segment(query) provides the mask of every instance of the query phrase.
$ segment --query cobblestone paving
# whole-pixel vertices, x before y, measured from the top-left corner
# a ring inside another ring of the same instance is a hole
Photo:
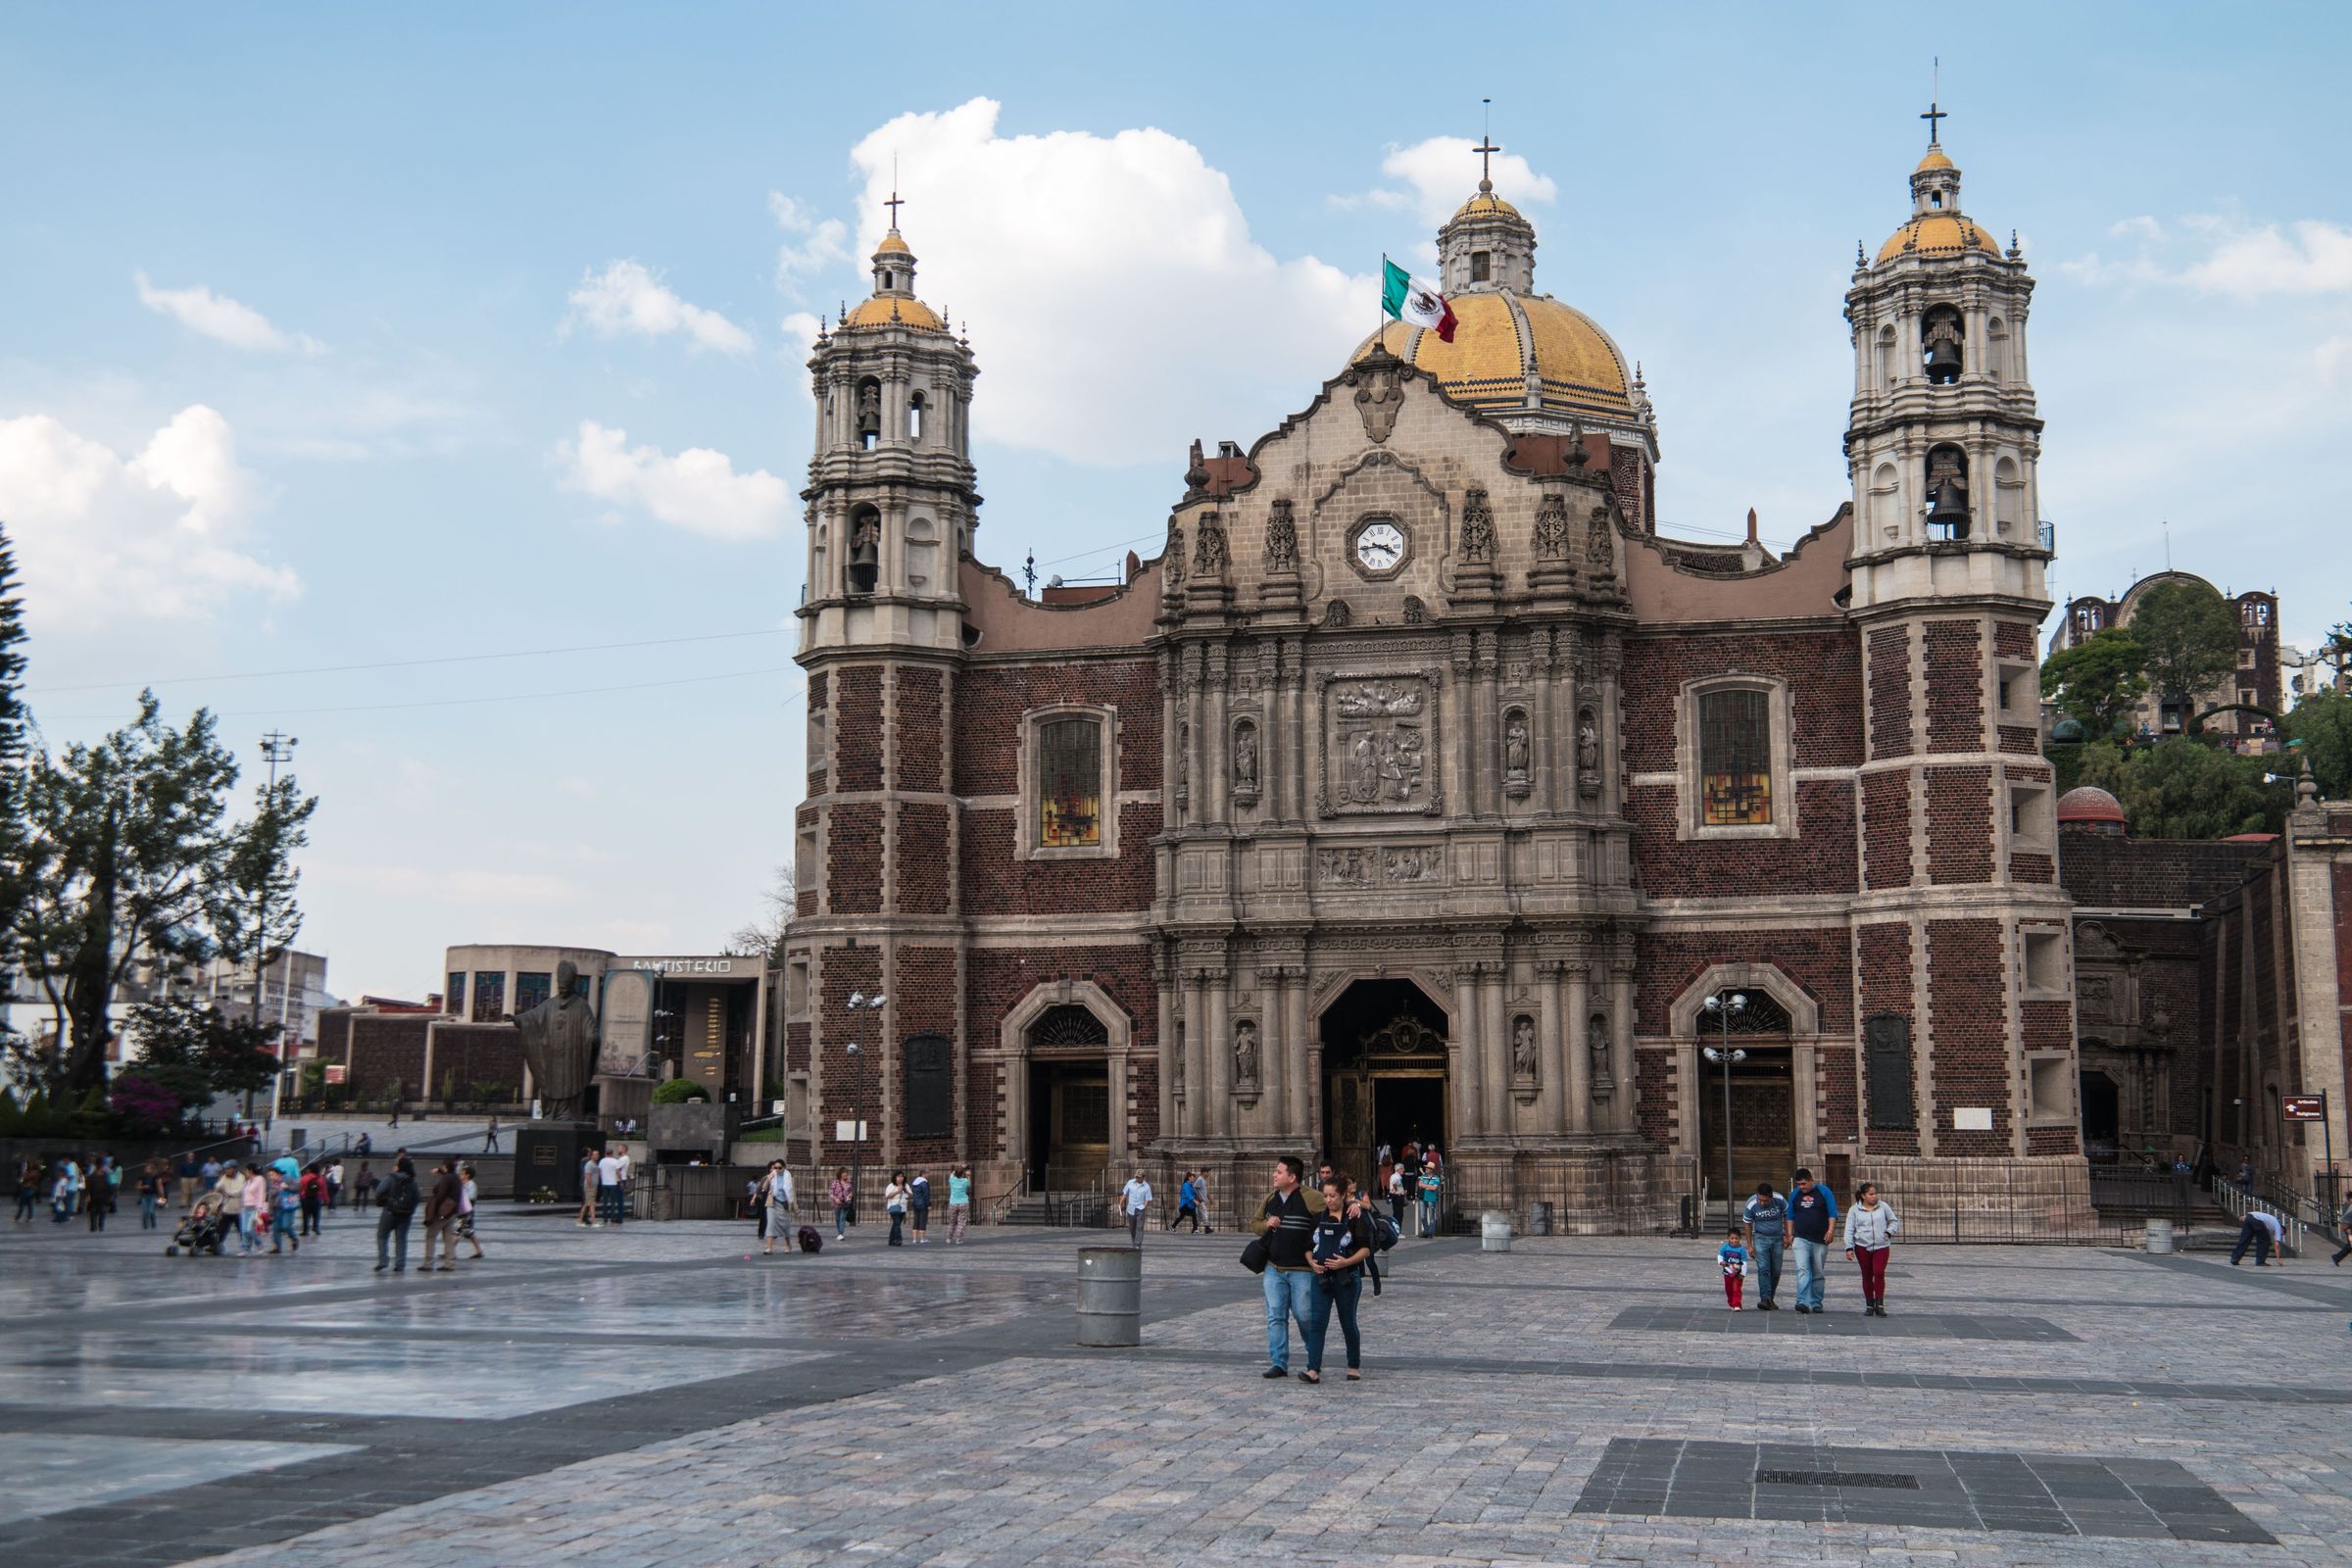
[[[1241,1238],[1151,1237],[1142,1348],[1081,1351],[1071,1345],[1076,1247],[1102,1235],[982,1231],[970,1247],[884,1250],[865,1237],[815,1257],[759,1257],[743,1225],[640,1225],[615,1234],[493,1213],[482,1226],[492,1258],[429,1280],[376,1280],[366,1225],[345,1219],[298,1259],[165,1260],[156,1238],[22,1230],[0,1237],[0,1443],[73,1456],[34,1517],[0,1517],[0,1558],[13,1564],[490,1565],[591,1555],[600,1567],[740,1564],[1378,1563],[2352,1563],[2352,1276],[2319,1264],[2233,1272],[2218,1259],[2052,1249],[1901,1248],[1883,1323],[1859,1317],[1849,1274],[1834,1279],[1828,1319],[1763,1333],[1723,1310],[1709,1246],[1662,1239],[1552,1239],[1490,1255],[1461,1241],[1404,1245],[1383,1298],[1365,1299],[1367,1382],[1265,1382],[1258,1283],[1234,1266]],[[1753,1481],[1757,1468],[1835,1474],[1863,1466],[1889,1473],[2056,1477],[2001,1530],[1951,1502],[1905,1511],[1855,1490],[1852,1511],[1788,1506],[1789,1485]],[[1600,1512],[1644,1447],[1733,1455],[1659,1513]],[[2069,1515],[2059,1480],[2105,1534],[2030,1534]],[[172,1467],[227,1446],[243,1481]],[[2194,1539],[2221,1519],[2243,1521],[2239,1540]],[[137,1369],[136,1397],[108,1396],[125,1366]]]

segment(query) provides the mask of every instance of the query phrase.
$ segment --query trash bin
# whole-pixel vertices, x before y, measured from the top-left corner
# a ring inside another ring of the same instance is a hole
[[[2145,1250],[2148,1254],[2172,1254],[2175,1250],[2175,1222],[2169,1218],[2150,1218],[2146,1223]]]
[[[1490,1210],[1483,1213],[1481,1223],[1482,1251],[1506,1252],[1510,1250],[1511,1231],[1507,1212]]]
[[[1552,1206],[1547,1201],[1536,1200],[1529,1203],[1524,1233],[1531,1236],[1548,1236],[1551,1232]]]
[[[1094,1348],[1130,1348],[1140,1346],[1141,1249],[1127,1246],[1094,1246],[1079,1249],[1079,1281],[1077,1304],[1077,1345]]]

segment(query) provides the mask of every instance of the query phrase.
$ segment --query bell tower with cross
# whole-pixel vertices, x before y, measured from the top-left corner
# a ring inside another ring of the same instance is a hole
[[[2039,748],[2037,638],[2050,608],[2035,478],[2042,427],[2028,371],[2027,323],[2034,284],[2020,253],[1961,209],[1959,172],[1940,140],[1941,104],[1931,101],[1928,147],[1910,176],[1911,213],[1878,248],[1859,255],[1844,305],[1856,363],[1846,443],[1853,499],[1848,612],[1863,664],[1862,892],[1855,906],[1854,1014],[1861,1026],[1862,1147],[1874,1172],[1898,1170],[1903,1160],[2082,1158],[2074,1102],[2074,1033],[2064,959],[2071,903],[2056,881],[2055,789]]]
[[[1536,237],[1533,225],[1507,201],[1496,195],[1492,176],[1492,157],[1503,149],[1493,141],[1490,129],[1471,150],[1481,158],[1481,176],[1475,193],[1438,232],[1441,286],[1448,295],[1506,290],[1527,295],[1534,292],[1533,272]]]

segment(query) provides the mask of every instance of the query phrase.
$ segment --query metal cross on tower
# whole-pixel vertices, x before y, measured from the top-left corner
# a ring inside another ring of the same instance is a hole
[[[1929,122],[1931,129],[1931,145],[1939,145],[1939,121],[1943,118],[1949,118],[1948,112],[1942,112],[1939,108],[1939,56],[1934,63],[1934,86],[1932,92],[1931,110],[1918,117]]]
[[[890,226],[894,231],[897,227],[897,209],[905,204],[905,199],[898,196],[894,185],[893,195],[883,204],[891,210]]]
[[[1488,112],[1486,124],[1482,131],[1482,142],[1472,150],[1480,155],[1482,160],[1482,175],[1480,187],[1482,191],[1491,191],[1493,187],[1491,176],[1491,156],[1503,149],[1492,142],[1491,129],[1491,99],[1481,99]]]

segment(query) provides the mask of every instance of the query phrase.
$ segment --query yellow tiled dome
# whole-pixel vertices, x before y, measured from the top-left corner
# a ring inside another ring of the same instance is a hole
[[[1481,192],[1472,196],[1454,215],[1454,220],[1485,217],[1497,217],[1519,219],[1523,217],[1513,205],[1490,192]]]
[[[1967,219],[1953,215],[1933,213],[1913,218],[1890,235],[1875,258],[1882,263],[1905,254],[1955,256],[1975,249],[1995,257],[2002,255],[1999,244],[1989,232]]]
[[[881,328],[895,325],[916,330],[946,331],[946,323],[927,306],[914,298],[883,295],[866,299],[849,313],[840,329]]]
[[[910,250],[896,227],[889,229],[877,247],[876,255],[886,253],[911,254]]]
[[[1378,337],[1393,355],[1434,374],[1448,397],[1473,406],[1496,411],[1526,406],[1528,373],[1537,373],[1544,408],[1623,418],[1635,417],[1627,367],[1615,343],[1588,316],[1552,299],[1486,290],[1448,298],[1458,322],[1452,343],[1444,342],[1432,331],[1390,321]],[[1375,339],[1367,337],[1350,358],[1358,361],[1370,352]]]

